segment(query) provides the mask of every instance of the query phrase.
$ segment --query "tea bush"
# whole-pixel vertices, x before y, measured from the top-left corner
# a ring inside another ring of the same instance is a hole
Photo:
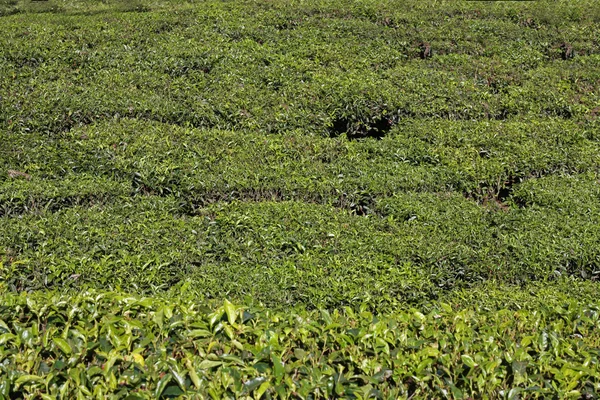
[[[309,1],[169,1],[0,0],[0,398],[336,398],[594,398],[599,390],[597,283],[600,275],[599,115],[600,111],[599,5],[592,0],[527,2]]]
[[[276,314],[263,309],[239,307],[227,301],[211,308],[199,307],[194,301],[142,298],[107,292],[88,292],[70,297],[46,294],[4,296],[0,311],[0,395],[13,398],[29,394],[45,398],[60,397],[102,398],[108,395],[142,398],[200,397],[207,398],[321,398],[348,397],[360,399],[374,397],[392,398],[431,397],[464,398],[484,394],[483,398],[547,398],[590,398],[600,389],[600,371],[598,361],[598,309],[573,302],[561,303],[551,301],[535,310],[489,312],[476,307],[456,310],[444,302],[424,313],[414,309],[376,316],[365,310],[345,310]]]

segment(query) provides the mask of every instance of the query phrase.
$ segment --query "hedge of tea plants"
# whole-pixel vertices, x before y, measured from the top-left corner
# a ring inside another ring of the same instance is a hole
[[[600,5],[593,1],[487,2],[337,0],[333,1],[168,1],[0,0],[0,398],[514,398],[596,398],[599,391],[598,295],[600,272],[600,41]]]
[[[386,312],[385,316],[375,315],[364,308],[274,313],[263,308],[239,307],[225,300],[223,305],[206,308],[193,301],[140,297],[105,291],[66,296],[47,294],[7,294],[0,308],[0,395],[6,398],[34,397],[47,398],[235,398],[506,398],[594,398],[600,389],[599,338],[600,320],[598,306],[583,306],[573,301],[560,304],[554,299],[534,309],[490,311],[476,307],[456,311],[448,303],[440,303],[427,311],[412,309]]]

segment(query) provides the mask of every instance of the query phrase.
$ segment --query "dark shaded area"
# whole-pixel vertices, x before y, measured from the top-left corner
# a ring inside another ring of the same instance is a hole
[[[15,199],[0,201],[0,217],[12,217],[22,215],[28,213],[51,212],[56,212],[60,210],[79,206],[90,207],[99,204],[104,204],[112,199],[114,196],[108,193],[99,193],[95,194],[86,194],[78,196],[39,198]]]
[[[333,120],[332,126],[329,129],[329,137],[337,137],[345,133],[349,140],[368,138],[382,139],[389,132],[396,122],[396,118],[392,117],[378,116],[370,120],[352,119],[348,117],[339,117]]]
[[[182,60],[179,60],[176,64],[164,69],[164,72],[174,78],[177,78],[188,75],[190,73],[196,71],[201,72],[207,74],[211,72],[213,68],[213,63],[209,61],[201,59],[186,59]]]
[[[208,205],[220,202],[245,201],[257,202],[264,201],[274,201],[278,202],[287,201],[300,201],[308,203],[321,204],[328,204],[334,207],[345,210],[360,216],[373,215],[385,216],[380,210],[376,210],[376,197],[362,192],[350,193],[315,193],[292,191],[288,191],[284,189],[247,189],[245,190],[234,190],[230,192],[216,191],[199,192],[189,193],[183,196],[179,205],[179,212],[183,215],[196,215],[200,214],[202,209]]]
[[[517,198],[513,198],[513,192],[516,186],[517,185],[523,182],[524,178],[514,175],[509,175],[504,181],[493,183],[481,183],[476,190],[463,193],[465,198],[473,200],[479,204],[485,206],[493,205],[493,208],[500,210],[508,210],[508,202],[511,200],[521,208],[526,206],[525,202]]]
[[[503,185],[500,187],[496,196],[497,200],[503,203],[507,201],[511,196],[515,185],[521,183],[522,179],[518,177],[510,175],[508,179],[504,181]]]
[[[423,42],[419,44],[420,53],[419,54],[420,58],[423,59],[431,58],[433,54],[432,51],[430,43],[424,42]]]
[[[564,60],[568,60],[574,58],[575,54],[575,53],[571,44],[564,42],[566,43],[562,43],[560,47],[561,51],[561,58]]]

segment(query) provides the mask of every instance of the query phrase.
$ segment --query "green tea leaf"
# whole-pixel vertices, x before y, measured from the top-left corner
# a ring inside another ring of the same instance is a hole
[[[202,369],[210,369],[216,367],[221,366],[223,363],[220,361],[203,360],[199,365],[199,368]]]
[[[33,375],[21,375],[16,379],[15,384],[16,388],[18,388],[23,385],[40,382],[44,382],[46,380],[42,377]]]
[[[167,387],[172,378],[172,376],[168,374],[159,380],[156,386],[155,393],[155,398],[160,398],[163,392]]]
[[[461,355],[461,359],[465,365],[466,365],[470,368],[474,368],[477,365],[470,355]]]
[[[236,322],[237,314],[235,306],[227,300],[224,300],[224,309],[228,319],[229,324],[232,325]]]
[[[275,354],[271,353],[271,359],[273,366],[273,371],[275,378],[277,382],[280,382],[285,372],[285,369],[280,357],[276,356]]]
[[[257,377],[247,381],[244,385],[244,393],[250,393],[261,386],[266,380],[266,378],[264,377]]]
[[[59,337],[54,337],[53,339],[52,337],[53,342],[63,353],[67,355],[71,355],[72,353],[72,349],[68,342],[64,339]]]

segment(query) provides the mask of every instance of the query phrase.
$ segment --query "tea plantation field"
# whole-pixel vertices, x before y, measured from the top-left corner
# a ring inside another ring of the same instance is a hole
[[[204,1],[135,0],[0,0],[0,399],[293,398],[597,399],[600,388],[600,6],[598,1],[480,2],[396,0]]]

